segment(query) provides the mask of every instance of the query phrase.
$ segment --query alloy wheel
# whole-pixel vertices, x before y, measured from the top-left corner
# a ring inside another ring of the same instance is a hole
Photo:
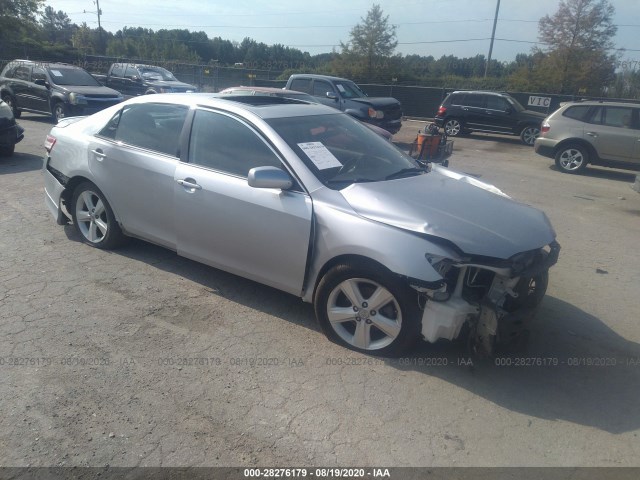
[[[329,323],[337,335],[346,343],[361,350],[379,350],[391,344],[400,335],[402,324],[402,315],[400,306],[397,300],[389,290],[378,283],[368,279],[360,278],[350,278],[338,284],[330,293],[327,301],[326,312]]]
[[[75,208],[75,216],[80,231],[87,241],[95,244],[101,242],[106,236],[109,230],[109,221],[106,209],[102,200],[97,193],[89,190],[85,190],[77,197]]]

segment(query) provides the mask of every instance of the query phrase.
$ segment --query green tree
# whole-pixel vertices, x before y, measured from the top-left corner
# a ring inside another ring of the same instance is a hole
[[[381,8],[378,4],[374,4],[365,17],[361,19],[361,23],[353,27],[350,32],[350,40],[346,44],[341,42],[342,54],[342,64],[347,65],[359,60],[365,62],[367,76],[371,78],[375,66],[384,68],[384,60],[391,57],[397,45],[396,34],[396,27],[389,23],[389,16],[384,16]]]
[[[45,0],[0,0],[0,56],[11,56],[13,51],[17,48],[28,38],[35,28],[38,13]]]
[[[73,25],[67,14],[62,11],[55,11],[52,7],[47,6],[42,15],[39,22],[45,37],[50,43],[60,43],[71,44],[72,37],[74,32],[77,28],[77,26]]]
[[[539,40],[546,45],[539,69],[542,74],[549,76],[547,83],[560,93],[570,94],[581,93],[601,93],[602,86],[610,83],[613,78],[617,57],[610,52],[614,45],[613,41],[617,28],[613,23],[614,6],[607,0],[562,0],[556,13],[551,16],[547,15],[539,20]]]

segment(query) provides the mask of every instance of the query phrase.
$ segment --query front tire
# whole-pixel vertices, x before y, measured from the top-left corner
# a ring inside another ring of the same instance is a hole
[[[528,126],[523,128],[520,135],[521,140],[524,144],[529,146],[533,146],[536,140],[540,134],[540,129],[535,126]]]
[[[453,137],[461,135],[463,132],[463,124],[456,118],[448,118],[444,123],[443,127],[446,135]]]
[[[84,182],[75,188],[72,200],[72,215],[74,226],[84,243],[99,249],[112,249],[123,245],[127,239],[117,222],[110,206],[103,194],[95,185],[89,182]]]
[[[395,356],[406,352],[418,340],[420,331],[420,309],[418,305],[417,294],[398,278],[378,265],[361,262],[347,262],[333,267],[322,279],[317,288],[314,303],[317,318],[324,333],[331,340],[348,348],[364,353],[385,356]]]
[[[588,153],[585,147],[578,145],[567,145],[558,150],[555,156],[555,162],[557,167],[561,172],[573,174],[579,173],[585,169],[589,160]]]
[[[62,102],[58,101],[54,103],[52,110],[52,119],[54,124],[56,124],[66,116],[66,110],[65,106]]]

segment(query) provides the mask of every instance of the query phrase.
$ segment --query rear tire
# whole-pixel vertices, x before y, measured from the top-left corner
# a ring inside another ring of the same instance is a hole
[[[7,94],[2,97],[3,102],[4,101],[10,107],[13,112],[14,117],[17,119],[21,117],[21,111],[17,110],[14,98]]]
[[[446,135],[453,137],[458,136],[463,134],[463,125],[461,121],[456,118],[449,118],[444,122],[443,127]]]
[[[13,155],[15,150],[15,145],[11,145],[13,146],[1,147],[0,148],[0,156],[5,157],[9,157]]]
[[[557,167],[561,172],[566,173],[574,174],[582,172],[588,164],[589,156],[586,148],[580,145],[571,144],[571,145],[564,146],[557,151],[555,157],[555,162]]]
[[[399,278],[378,265],[358,261],[341,263],[329,270],[319,283],[314,300],[316,315],[324,333],[331,340],[346,347],[363,353],[384,356],[396,356],[407,352],[420,337],[420,319],[421,311],[418,305],[417,294]]]
[[[77,186],[74,191],[71,206],[71,210],[74,226],[84,243],[99,249],[113,249],[123,245],[129,239],[122,232],[110,206],[102,192],[93,184],[89,182],[84,182]]]

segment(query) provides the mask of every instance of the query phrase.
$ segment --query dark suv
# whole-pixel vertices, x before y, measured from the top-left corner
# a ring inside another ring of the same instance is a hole
[[[55,122],[66,116],[88,115],[123,101],[123,97],[119,92],[103,86],[87,72],[81,68],[72,65],[60,63],[47,63],[24,60],[16,60],[7,64],[0,75],[0,96],[13,110],[15,117],[19,118],[22,111],[25,111],[50,115]]]
[[[435,122],[438,126],[443,127],[447,135],[454,136],[467,132],[477,131],[513,135],[519,136],[524,144],[532,146],[540,133],[540,128],[545,114],[527,110],[516,100],[508,94],[492,92],[472,91],[457,91],[448,95],[440,107],[435,117]]]

